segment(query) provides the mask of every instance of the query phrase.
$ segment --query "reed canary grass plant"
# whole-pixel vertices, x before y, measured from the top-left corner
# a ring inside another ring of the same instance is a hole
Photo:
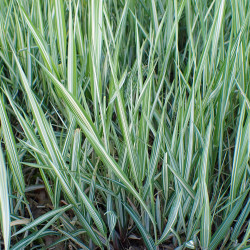
[[[0,248],[15,249],[146,249],[245,249],[249,247],[250,177],[249,155],[250,151],[250,2],[246,0],[38,0],[0,0],[0,7],[0,203]]]

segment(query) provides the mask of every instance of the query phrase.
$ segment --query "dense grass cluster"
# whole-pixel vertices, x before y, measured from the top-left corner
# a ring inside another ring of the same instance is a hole
[[[250,0],[33,0],[0,0],[0,136],[1,140],[0,157],[0,248],[25,249],[55,248],[60,249],[125,249],[138,247],[150,249],[243,249],[249,246],[250,226],[249,222],[250,202],[249,197],[250,109]]]

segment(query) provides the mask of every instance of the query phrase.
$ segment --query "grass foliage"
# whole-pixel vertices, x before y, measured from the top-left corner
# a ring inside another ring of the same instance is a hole
[[[7,249],[37,249],[55,247],[90,249],[99,248],[115,249],[144,246],[148,249],[162,249],[166,246],[181,249],[243,249],[249,246],[250,225],[249,220],[250,204],[249,200],[250,106],[250,2],[246,0],[90,0],[0,0],[0,136],[1,140],[0,157],[0,217],[1,221],[0,244]],[[32,205],[39,197],[42,189],[46,194],[49,203],[44,205],[43,212],[38,214]],[[48,236],[54,240],[48,245]]]

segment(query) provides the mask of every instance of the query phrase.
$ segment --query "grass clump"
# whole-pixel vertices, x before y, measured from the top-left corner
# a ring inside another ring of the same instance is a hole
[[[249,199],[250,105],[249,28],[250,10],[249,1],[243,0],[195,0],[154,1],[98,0],[45,0],[39,1],[11,0],[0,2],[0,119],[1,123],[0,176],[0,214],[1,222],[0,245],[6,249],[74,248],[89,249],[99,248],[117,249],[121,248],[174,249],[245,249],[249,244],[249,218],[250,206]]]

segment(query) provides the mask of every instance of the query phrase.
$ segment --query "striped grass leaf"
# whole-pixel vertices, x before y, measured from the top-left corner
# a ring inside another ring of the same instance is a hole
[[[189,140],[187,156],[185,170],[185,180],[188,181],[191,169],[192,159],[193,154],[193,150],[194,132],[194,87],[192,90],[192,94],[190,106],[190,118],[189,135]]]
[[[56,87],[60,93],[63,97],[65,102],[72,112],[77,120],[85,135],[86,136],[98,155],[100,156],[102,160],[108,168],[110,168],[126,187],[135,197],[141,204],[143,208],[147,211],[152,222],[154,223],[154,219],[150,212],[150,211],[140,195],[138,193],[122,170],[110,155],[106,151],[101,141],[100,140],[95,127],[88,116],[86,112],[80,104],[65,88],[57,79],[54,75],[49,72],[45,67],[41,65],[43,69],[53,82]]]
[[[152,81],[153,74],[155,70],[157,63],[157,61],[151,69],[150,68],[150,73],[148,75],[146,80],[143,85],[143,87],[137,100],[136,101],[135,107],[133,113],[134,111],[134,120],[137,117],[140,106],[144,105],[143,104],[143,100],[145,99],[145,94],[147,93],[146,89],[147,90],[150,85],[150,84]],[[150,118],[152,118],[156,104],[156,100],[158,100],[157,98],[156,99],[151,109]],[[163,81],[162,81],[158,89],[158,93],[157,91],[156,97],[158,97],[158,95],[157,94],[160,93],[160,89],[161,91]],[[165,101],[166,104],[168,100],[168,96]]]
[[[57,33],[54,26],[55,24],[54,20],[55,14],[53,7],[53,5],[54,1],[50,1],[51,4],[48,4],[47,6],[48,10],[47,8],[48,31],[47,33],[49,37],[49,42],[48,42],[50,46],[49,45],[51,55],[50,56],[51,61],[56,63],[59,58],[59,53],[57,45]],[[40,43],[43,41],[46,49],[48,48],[48,45],[45,44],[45,36],[40,35],[43,40],[42,39]],[[37,45],[37,40],[36,42],[37,37],[35,38],[34,38],[34,34],[31,32],[32,35],[36,43]],[[38,48],[41,54],[42,49],[38,46]],[[58,69],[61,69],[60,65],[58,65]],[[28,20],[28,21],[32,21],[30,20]],[[45,61],[44,63],[46,64]],[[27,23],[27,19],[26,21]],[[35,29],[34,31],[36,31]],[[43,34],[42,32],[41,34]]]
[[[208,249],[211,237],[211,218],[209,202],[209,198],[206,184],[204,184],[202,198],[203,202],[204,200],[204,205],[202,214],[201,225],[201,243],[202,249]]]
[[[77,181],[80,177],[79,160],[79,158],[81,150],[81,133],[80,129],[76,129],[74,133],[74,135],[72,145],[72,150],[70,162],[71,170],[72,175],[76,177]],[[74,186],[71,180],[72,185],[71,183],[72,189]]]
[[[13,51],[19,71],[23,85],[28,96],[29,101],[32,107],[32,111],[35,119],[38,130],[43,142],[43,145],[46,149],[47,154],[49,155],[51,159],[46,160],[53,169],[69,200],[77,207],[77,203],[75,197],[69,184],[67,180],[66,174],[61,169],[61,168],[67,171],[67,168],[57,144],[55,140],[53,132],[50,125],[48,123],[40,106],[38,105],[28,84],[27,79],[15,54]],[[85,204],[95,222],[97,222],[97,226],[100,231],[103,235],[106,235],[106,230],[104,226],[104,222],[100,221],[101,216],[96,214],[99,213],[95,210],[89,208],[93,207],[88,200],[84,199]]]
[[[66,241],[70,238],[68,237],[73,237],[75,238],[82,234],[82,236],[85,232],[86,234],[86,231],[81,229],[77,230],[74,230],[70,232],[70,235],[65,236],[67,235],[65,235],[61,237],[57,240],[53,242],[53,243],[48,246],[48,248],[52,248],[56,246],[58,244]],[[67,231],[61,230],[60,229],[60,233],[58,231],[58,234],[64,234]],[[77,239],[78,241],[78,238]]]
[[[169,144],[166,139],[165,143],[166,143],[167,152],[170,157],[171,164],[169,164],[167,165],[170,170],[174,175],[182,186],[194,200],[195,194],[195,193],[191,186],[189,185],[181,175],[177,169],[177,164],[174,158]]]
[[[250,108],[250,103],[249,99],[244,92],[236,79],[235,80],[236,84],[238,88],[240,91],[240,92],[244,99],[247,105],[248,111]]]
[[[101,217],[101,216],[96,209],[93,204],[87,196],[81,189],[81,188],[71,173],[69,171],[70,177],[71,175],[71,180],[73,181],[78,192],[78,194],[86,207],[88,211],[95,223],[97,227],[103,235],[105,235],[107,234],[107,230],[105,225]]]
[[[64,12],[64,1],[62,0],[54,0],[54,6],[55,14],[56,26],[57,38],[57,42],[60,54],[61,61],[63,70],[64,74],[66,70],[66,32]]]
[[[68,50],[67,67],[68,71],[67,74],[68,84],[68,88],[69,92],[73,94],[76,98],[78,94],[77,75],[77,71],[76,52],[75,39],[73,27],[73,23],[72,12],[71,2],[70,0],[69,7],[69,27],[68,46]]]
[[[82,212],[78,211],[80,210],[76,208],[74,208],[75,214],[76,214],[78,219],[81,224],[86,230],[86,232],[91,239],[92,239],[95,244],[102,248],[102,243],[99,237],[99,233],[98,235],[96,232],[90,225],[87,221]]]
[[[64,143],[62,150],[62,155],[65,159],[70,148],[70,145],[73,139],[75,127],[76,126],[76,122],[75,119],[72,119],[69,126],[68,125],[67,133]]]
[[[155,33],[157,33],[159,27],[157,13],[156,8],[155,1],[151,0],[151,4],[150,6],[152,19],[154,24]]]
[[[173,43],[175,36],[176,31],[176,27],[182,15],[183,9],[184,9],[186,0],[182,0],[179,5],[179,7],[177,11],[177,17],[172,25],[171,24],[172,29],[169,29],[170,33],[168,39],[167,38],[168,43],[167,43],[163,60],[163,64],[162,68],[161,73],[160,72],[161,78],[164,74],[163,73],[166,69],[169,62],[169,59],[173,44]],[[170,6],[172,3],[173,2],[169,2]],[[167,14],[169,14],[169,18],[170,17],[170,13]],[[170,8],[169,11],[170,12]]]
[[[133,219],[136,225],[140,232],[145,244],[148,250],[149,249],[156,249],[156,247],[152,238],[145,228],[142,224],[138,216],[127,204],[123,203],[124,206],[126,210],[130,215]]]
[[[83,34],[82,29],[80,23],[79,17],[80,9],[79,4],[80,6],[80,1],[77,1],[77,5],[75,5],[75,0],[74,2],[75,16],[74,27],[75,37],[76,43],[75,43],[78,49],[78,55],[80,55],[81,64],[83,65],[85,64],[84,59],[85,51],[86,47],[84,47],[84,44],[85,42],[83,38]]]
[[[34,154],[35,152],[35,157],[38,163],[39,169],[48,193],[52,202],[54,201],[54,193],[53,193],[47,177],[43,169],[52,169],[46,165],[48,165],[47,161],[46,156],[47,155],[42,146],[35,133],[27,116],[23,117],[17,108],[9,92],[6,88],[4,88],[5,92],[5,93],[16,116],[30,144],[28,146],[33,149]],[[55,176],[53,172],[52,171],[51,175],[54,179]],[[32,164],[30,163],[24,163],[27,164]]]
[[[5,95],[6,95],[11,106],[22,128],[30,144],[31,145],[32,145],[39,154],[38,155],[39,159],[45,164],[46,164],[46,160],[44,156],[46,156],[47,155],[43,148],[34,131],[31,125],[31,123],[27,116],[24,112],[25,111],[21,110],[24,116],[24,118],[18,108],[13,99],[11,96],[10,92],[5,88],[4,87]]]
[[[239,217],[237,221],[231,236],[231,240],[234,241],[236,241],[239,235],[243,225],[247,220],[248,217],[250,213],[250,199],[249,199],[246,204]]]
[[[101,52],[102,44],[102,35],[103,29],[102,31],[103,24],[103,20],[102,22],[103,16],[103,1],[93,0],[89,0],[89,6],[90,10],[89,17],[89,26],[90,38],[91,40],[89,41],[91,45],[92,54],[91,54],[93,62],[93,65],[96,69],[97,76],[99,77],[100,63],[101,59],[100,61],[102,50]],[[102,94],[100,91],[100,95]]]
[[[109,238],[111,238],[113,235],[114,230],[117,223],[117,219],[118,219],[116,214],[113,209],[113,204],[111,195],[108,195],[107,198],[107,212],[105,213],[107,216],[107,220],[109,228],[110,234]]]
[[[105,237],[107,233],[106,231],[106,227],[99,213],[93,205],[92,203],[81,189],[78,184],[75,180],[71,173],[72,172],[68,172],[75,186],[78,191],[78,193],[86,208],[90,215],[94,221],[101,234]],[[62,171],[59,171],[57,167],[56,168],[52,162],[48,160],[56,175],[57,175],[60,182],[71,203],[76,207],[77,207],[76,198],[72,191],[72,190],[67,182],[67,178],[66,180],[62,175]]]
[[[168,167],[180,183],[192,198],[194,199],[195,195],[195,193],[191,186],[186,182],[179,172],[174,169],[171,165],[168,165]]]
[[[127,116],[126,116],[124,100],[121,94],[121,90],[119,90],[119,85],[120,85],[116,75],[115,66],[111,56],[108,43],[106,34],[104,34],[105,45],[106,45],[109,64],[110,65],[111,73],[114,82],[115,88],[117,92],[117,96],[116,100],[117,106],[118,118],[122,131],[123,136],[127,147],[130,165],[132,170],[133,177],[136,184],[138,186],[141,181],[138,178],[139,175],[137,167],[138,162],[137,153],[135,152],[135,148],[133,147],[133,143],[129,130]],[[126,72],[125,70],[124,73]]]
[[[216,249],[220,243],[224,238],[226,234],[230,228],[231,225],[242,208],[242,205],[246,197],[249,193],[249,187],[240,197],[237,201],[233,207],[231,211],[228,215],[224,220],[223,222],[216,231],[213,235],[213,236],[209,245],[209,249],[214,250],[212,249]]]
[[[201,201],[203,201],[203,210],[201,224],[201,245],[203,249],[208,249],[209,244],[211,236],[211,222],[210,215],[211,215],[209,203],[209,197],[207,187],[208,171],[209,167],[208,169],[209,158],[208,160],[209,152],[210,140],[211,136],[212,126],[213,119],[211,119],[208,126],[205,137],[205,141],[201,160],[200,176],[201,194]]]
[[[250,124],[250,113],[248,112],[248,115],[246,112],[246,117],[244,123],[242,131],[242,138],[240,147],[241,147],[239,154],[239,159],[238,163],[240,167],[239,168],[239,172],[242,172],[242,166],[244,167],[247,165],[244,165],[244,161],[246,162],[248,161],[248,157],[250,152],[249,143],[250,132],[249,128]],[[243,176],[239,174],[239,179],[243,178],[241,177]],[[239,182],[238,185],[240,184]],[[248,111],[250,110],[246,110]]]
[[[53,69],[57,74],[58,76],[57,70],[49,54],[48,55],[48,50],[47,45],[44,39],[41,34],[36,28],[31,21],[29,17],[25,11],[21,4],[20,3],[20,8],[24,18],[37,44],[43,59],[47,67],[51,70]]]
[[[67,83],[67,87],[69,92],[76,97],[78,96],[78,92],[77,71],[76,51],[75,38],[73,27],[72,8],[72,6],[71,1],[70,0],[69,7],[69,29],[68,44],[68,48],[67,69],[67,78],[68,82]],[[74,118],[73,118],[70,110],[68,110],[68,116],[71,122],[69,127],[68,132],[63,148],[63,157],[65,157],[67,152],[69,148],[69,145],[71,141],[71,137],[73,136],[73,131],[75,127],[76,123]],[[74,165],[74,171],[77,165],[76,162],[73,161],[71,164],[72,168]],[[74,161],[75,157],[73,157]]]
[[[197,215],[199,211],[198,210],[200,203],[201,196],[199,191],[197,191],[194,199],[193,206],[192,206],[189,220],[187,230],[187,240],[190,240],[192,235],[196,228],[196,225],[199,220],[201,216]],[[200,213],[201,215],[201,210]]]
[[[99,118],[99,113],[100,111],[101,121],[103,125],[103,128],[105,128],[102,104],[101,98],[102,96],[102,90],[100,70],[101,65],[100,65],[102,53],[102,44],[103,38],[102,40],[103,24],[103,1],[95,0],[88,0],[89,7],[88,24],[88,31],[89,45],[90,43],[89,49],[90,71],[90,85],[94,109],[95,120],[98,124]],[[105,139],[105,143],[107,144],[106,133],[105,129],[103,130]]]
[[[249,247],[248,243],[249,245],[250,231],[250,223],[248,223],[248,227],[247,227],[245,235],[241,243],[236,249],[239,250],[243,250],[241,249],[247,250]]]
[[[161,118],[158,130],[153,144],[152,151],[150,158],[150,160],[148,170],[148,176],[147,181],[144,187],[144,197],[145,197],[148,191],[149,185],[153,185],[154,181],[153,175],[154,177],[157,166],[160,154],[160,152],[162,145],[162,141],[163,127],[165,115],[165,112],[163,112]],[[166,102],[163,108],[164,111],[166,107]]]
[[[117,198],[117,196],[112,190],[105,187],[105,184],[102,183],[102,181],[99,182],[101,182],[100,186],[99,184],[95,184],[95,188],[107,194],[108,195],[110,195]],[[86,183],[91,184],[91,180],[85,177],[81,176],[81,178],[82,182]],[[120,184],[122,187],[126,188],[125,186],[120,183],[118,185]],[[116,181],[115,183],[117,183]]]
[[[25,197],[25,184],[21,166],[17,150],[16,144],[11,126],[6,111],[5,106],[2,95],[0,98],[0,115],[2,132],[4,137],[5,145],[7,150],[7,154],[9,161],[9,166],[11,170],[12,174],[14,178],[14,182],[20,195],[24,197]]]
[[[43,17],[41,5],[41,0],[38,0],[37,3],[37,8],[36,8],[38,20],[39,31],[40,31],[42,36],[44,37],[44,28]]]
[[[11,233],[10,228],[10,210],[8,192],[8,185],[7,181],[8,181],[7,173],[7,169],[6,169],[4,156],[2,150],[2,148],[0,148],[0,211],[1,225],[4,242],[5,248],[6,250],[9,249],[10,243],[10,237]]]
[[[38,238],[39,238],[40,235],[50,227],[63,215],[65,211],[59,211],[59,212],[55,214],[55,216],[48,221],[46,225],[44,225],[41,229],[36,232],[36,234],[34,234],[32,238],[31,237],[27,243],[26,241],[26,246],[30,245],[30,244]],[[69,205],[67,206],[72,206],[70,205]]]
[[[165,153],[164,156],[163,160],[162,173],[162,178],[163,188],[164,196],[166,201],[168,200],[169,188],[169,177],[168,172],[167,157],[167,153]]]
[[[15,236],[19,234],[23,233],[29,230],[34,228],[34,227],[39,225],[46,221],[50,220],[53,217],[60,213],[63,213],[67,211],[73,207],[73,205],[69,204],[71,205],[69,205],[50,211],[34,220],[34,221],[30,223],[26,226],[21,229],[14,234],[12,235]]]
[[[204,48],[201,56],[199,62],[196,72],[194,80],[195,89],[197,89],[199,84],[203,69],[204,69],[204,65],[205,65],[208,53],[212,41],[213,41],[215,30],[218,30],[223,23],[223,17],[225,2],[225,0],[220,1],[220,5],[216,10],[215,16],[213,22],[208,38],[206,42],[205,48]]]
[[[100,72],[99,75],[96,71],[97,69],[94,63],[93,64],[92,68],[93,72],[93,82],[94,102],[96,103],[95,106],[96,119],[94,120],[98,121],[98,112],[100,113],[101,121],[103,129],[104,143],[106,151],[107,150],[108,144],[108,142],[106,132],[106,124],[104,116],[104,111],[101,98],[101,88],[99,83],[100,81]],[[94,55],[92,55],[92,58],[94,58]],[[98,108],[99,106],[99,110],[97,110]]]
[[[58,231],[64,235],[64,238],[57,241],[56,243],[62,242],[66,240],[70,240],[69,239],[80,247],[82,248],[80,249],[88,250],[89,248],[84,244],[83,243],[80,239],[76,237],[78,235],[76,234],[82,233],[80,232],[82,231],[73,233],[71,232],[69,233],[64,230],[58,229]],[[57,244],[53,244],[54,247]],[[47,248],[51,248],[51,246],[50,246]]]
[[[22,49],[23,47],[24,49],[24,36],[21,28],[20,21],[18,18],[17,11],[16,13],[16,8],[14,7],[15,24],[18,40],[17,43],[17,49],[18,51]],[[26,54],[22,53],[23,55],[22,62],[25,62],[26,60]]]
[[[160,234],[162,234],[162,220],[161,213],[162,211],[161,206],[160,195],[157,195],[156,199],[156,203],[155,207],[156,205],[155,212],[156,220],[158,229]]]
[[[163,243],[166,238],[176,222],[177,217],[179,209],[181,204],[182,196],[182,191],[178,193],[177,193],[176,197],[172,206],[168,219],[167,223],[162,235],[157,243],[157,245]]]
[[[222,151],[222,143],[223,131],[224,127],[223,126],[226,112],[226,108],[228,104],[229,98],[230,93],[232,89],[233,79],[235,79],[235,73],[237,58],[237,54],[239,49],[239,45],[241,41],[242,37],[242,35],[246,29],[246,23],[247,23],[250,16],[249,12],[242,27],[238,35],[234,41],[233,38],[233,32],[230,33],[229,51],[225,60],[224,66],[225,68],[222,72],[224,75],[224,82],[221,91],[221,97],[220,95],[221,100],[218,102],[219,106],[219,110],[216,121],[215,132],[215,145],[219,145],[219,165],[221,165]]]
[[[230,192],[230,200],[232,201],[234,200],[236,196],[237,188],[239,186],[239,182],[241,182],[242,181],[238,178],[239,176],[239,161],[242,159],[239,159],[241,148],[241,141],[245,139],[242,136],[243,124],[245,116],[245,101],[244,101],[242,106],[239,121],[237,135],[235,145],[234,155],[233,162],[231,179]]]
[[[57,143],[55,142],[55,138],[52,131],[50,126],[46,120],[45,116],[41,108],[38,104],[30,87],[27,80],[26,76],[23,71],[18,59],[15,54],[14,50],[12,50],[20,75],[22,83],[32,108],[32,112],[36,122],[37,127],[41,136],[43,142],[43,146],[44,146],[53,163],[55,163],[57,167],[58,167],[60,159],[57,159],[61,156],[57,154],[60,152],[59,151],[57,147]]]
[[[36,234],[36,232],[35,232],[31,234],[17,242],[14,246],[12,246],[11,250],[17,250],[24,249],[28,244],[34,237]],[[61,234],[57,232],[52,230],[46,230],[42,232],[37,239],[44,238],[42,237],[49,236],[58,236]]]
[[[162,146],[161,142],[163,130],[163,119],[161,119],[161,123],[159,128],[157,132],[157,135],[155,139],[153,144],[152,153],[150,159],[148,172],[149,176],[149,180],[152,181],[155,174],[156,168],[158,163],[161,147]],[[164,115],[164,112],[163,113]]]

